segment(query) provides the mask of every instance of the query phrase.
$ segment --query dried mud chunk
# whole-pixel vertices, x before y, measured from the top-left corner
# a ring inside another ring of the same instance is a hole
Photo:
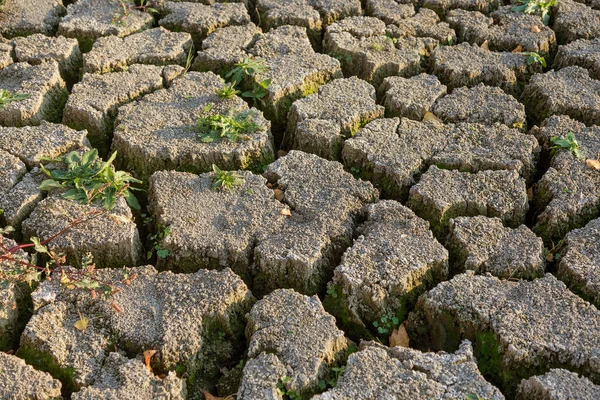
[[[464,86],[471,87],[481,83],[491,86],[498,86],[508,94],[518,96],[532,75],[543,70],[539,63],[529,65],[527,56],[519,53],[497,52],[492,52],[467,43],[462,43],[455,46],[440,47],[433,51],[430,61],[432,71],[449,89],[453,89]]]
[[[393,398],[397,399],[422,398],[444,398],[461,399],[473,396],[493,400],[503,400],[504,397],[500,391],[485,380],[477,368],[471,344],[465,340],[455,353],[434,352],[422,352],[408,348],[400,347],[389,348],[373,342],[362,342],[360,351],[350,355],[344,373],[338,381],[336,387],[312,398],[314,400],[359,400]]]
[[[197,3],[167,1],[160,6],[162,16],[159,21],[159,25],[176,32],[186,32],[191,34],[196,44],[199,45],[202,40],[217,29],[223,27],[231,25],[244,25],[250,23],[250,17],[244,4],[240,3],[214,3],[210,5],[206,5]]]
[[[292,150],[287,156],[281,158],[269,166],[265,174],[266,179],[284,192],[283,202],[289,206],[291,215],[283,226],[260,241],[255,249],[253,270],[254,280],[253,292],[260,296],[280,287],[290,287],[302,293],[312,294],[325,289],[326,284],[345,249],[352,244],[352,233],[360,215],[363,204],[377,201],[377,192],[370,183],[354,179],[352,175],[344,171],[340,163],[322,159],[314,155]]]
[[[184,66],[186,65],[189,49],[193,44],[189,33],[172,32],[160,27],[151,29],[122,38],[115,36],[103,37],[98,39],[90,52],[85,54],[83,72],[88,73],[92,72],[101,73],[126,70],[131,64],[144,64],[161,65],[174,64]]]
[[[435,121],[419,122],[407,119],[392,118],[375,120],[368,124],[352,138],[345,142],[342,157],[343,161],[347,168],[353,168],[360,176],[371,181],[382,190],[384,196],[402,200],[406,199],[409,189],[429,165],[436,165],[442,168],[473,172],[488,170],[516,170],[527,180],[533,178],[539,147],[535,139],[516,130],[498,124],[491,126],[479,124],[462,123],[445,125]]]
[[[74,400],[108,400],[117,398],[140,399],[149,399],[156,400],[166,398],[173,400],[185,400],[187,393],[185,382],[176,376],[175,372],[171,371],[162,379],[155,376],[148,369],[141,359],[128,359],[119,353],[113,352],[106,357],[101,370],[92,386],[82,388],[79,392],[73,393],[71,397]]]
[[[358,131],[360,127],[372,120],[383,116],[384,108],[376,104],[375,90],[370,84],[355,77],[344,79],[337,79],[318,88],[318,92],[307,97],[294,102],[288,115],[288,126],[286,134],[286,139],[290,148],[310,152],[317,150],[316,154],[327,159],[338,160],[340,156],[344,137],[349,137]],[[336,127],[322,131],[323,121],[330,121]],[[308,123],[315,120],[314,124]]]
[[[166,170],[180,170],[198,173],[210,171],[213,164],[224,170],[259,168],[274,159],[272,138],[269,123],[258,110],[248,108],[247,104],[240,98],[220,99],[215,91],[223,86],[222,79],[212,73],[189,72],[180,78],[173,81],[169,88],[156,91],[136,101],[120,107],[114,130],[112,150],[118,152],[117,161],[122,168],[131,171],[144,180],[157,171]],[[248,119],[256,125],[256,130],[233,142],[226,138],[209,143],[203,142],[198,136],[197,123],[200,117],[211,115],[224,115],[233,110],[237,112],[248,113]]]
[[[523,224],[516,229],[506,228],[499,218],[489,218],[481,216],[474,217],[459,217],[450,221],[449,235],[445,244],[451,251],[451,260],[453,267],[453,273],[463,272],[467,270],[473,270],[482,274],[489,273],[500,278],[532,279],[543,276],[545,271],[544,247],[543,241]]]
[[[154,20],[151,14],[134,9],[130,9],[124,14],[124,7],[132,7],[136,5],[133,0],[80,0],[67,6],[67,15],[60,21],[58,32],[61,36],[78,39],[84,51],[91,49],[93,43],[100,37],[111,36],[123,37],[151,27]]]
[[[218,271],[202,270],[192,274],[159,273],[151,266],[126,269],[130,282],[123,285],[124,269],[95,269],[95,279],[116,285],[120,290],[107,301],[102,298],[92,299],[88,289],[65,290],[60,284],[60,277],[44,282],[33,294],[34,313],[23,333],[18,354],[36,367],[61,377],[68,389],[73,390],[92,385],[101,386],[115,382],[112,367],[116,361],[110,353],[114,350],[142,358],[143,351],[150,349],[158,350],[152,361],[156,370],[171,371],[183,368],[197,378],[189,389],[189,393],[199,393],[201,387],[211,390],[217,377],[219,365],[230,366],[243,352],[245,315],[254,303],[254,299],[242,280],[230,270]],[[148,374],[144,380],[155,387],[175,381],[171,374],[163,382]],[[83,315],[90,321],[85,331],[78,330],[74,325]]]
[[[14,61],[12,57],[13,51],[13,43],[1,37],[0,38],[0,69],[1,69],[13,63]]]
[[[559,44],[566,44],[579,39],[590,39],[600,37],[600,10],[593,9],[581,3],[570,0],[560,0],[554,8],[553,13],[555,16],[552,28],[556,33]]]
[[[0,194],[3,194],[7,192],[18,183],[27,172],[27,167],[20,159],[7,152],[0,148]]]
[[[487,15],[505,4],[500,0],[423,0],[422,7],[434,10],[438,15],[443,16],[447,15],[450,10],[459,9],[470,11],[478,11]]]
[[[534,376],[521,382],[518,389],[516,397],[517,400],[529,400],[546,399],[550,400],[569,399],[591,399],[600,397],[600,386],[594,384],[588,379],[573,372],[568,371],[564,369],[552,369],[544,375]]]
[[[0,384],[0,397],[5,399],[22,400],[51,400],[56,398],[60,398],[62,385],[58,380],[53,378],[50,374],[38,371],[32,367],[28,365],[21,359],[15,356],[0,352],[0,368],[3,378]]]
[[[239,173],[240,184],[233,186],[231,190],[215,190],[213,186],[215,177],[214,173],[203,174],[199,176],[187,173],[161,171],[150,177],[149,206],[158,225],[168,227],[171,233],[159,245],[170,252],[166,259],[159,259],[159,267],[184,272],[192,272],[201,268],[209,269],[229,267],[248,281],[250,276],[249,270],[254,246],[259,239],[280,227],[286,217],[280,214],[284,206],[275,200],[272,191],[267,188],[265,178],[247,172]]]
[[[446,94],[446,86],[442,85],[435,76],[424,73],[410,78],[396,77],[391,77],[385,78],[378,91],[379,97],[383,98],[383,104],[385,107],[387,117],[404,117],[421,121],[438,98]]]
[[[434,114],[446,123],[457,123],[461,122],[476,123],[487,125],[493,125],[496,123],[500,123],[512,128],[519,129],[525,131],[527,128],[525,107],[512,96],[505,93],[499,88],[480,84],[470,88],[463,87],[455,89],[451,94],[437,99],[431,110]]]
[[[528,206],[525,181],[516,171],[492,171],[488,170],[475,173],[441,170],[433,164],[410,191],[408,205],[416,214],[429,221],[437,237],[444,237],[448,230],[450,219],[460,216],[475,216],[480,215],[499,218],[507,225],[515,228],[524,222]]]
[[[36,33],[40,33],[49,36],[54,35],[61,18],[65,13],[65,9],[62,0],[10,0],[3,3],[0,13],[0,35],[9,38],[20,36],[27,36]]]
[[[415,6],[409,2],[405,4],[403,1],[389,0],[367,0],[366,5],[366,15],[377,18],[388,24],[396,24],[405,19],[411,17],[415,14]]]
[[[438,41],[442,44],[451,44],[456,43],[456,35],[454,30],[445,22],[440,22],[440,19],[434,11],[426,8],[422,8],[414,16],[395,22],[393,26],[387,28],[393,32],[394,37],[425,37],[432,38]]]
[[[323,45],[324,51],[341,60],[344,76],[356,76],[371,83],[376,87],[380,85],[385,77],[397,75],[404,76],[412,76],[421,72],[421,56],[426,56],[437,44],[437,40],[430,38],[402,38],[394,40],[386,35],[386,27],[383,21],[370,17],[349,17],[328,27],[325,34]]]
[[[578,66],[587,70],[592,78],[600,80],[600,37],[589,40],[583,39],[577,40],[563,46],[559,46],[554,62],[553,67],[556,69],[564,68],[570,66]]]
[[[68,94],[65,83],[60,75],[59,65],[53,61],[36,65],[30,65],[26,63],[18,63],[12,64],[0,70],[0,89],[6,90],[12,95],[25,95],[25,99],[9,102],[0,109],[0,126],[14,126],[39,125],[42,120],[53,122],[58,122],[62,113],[62,109],[66,101]]]
[[[600,81],[590,78],[588,71],[580,67],[574,66],[564,68],[558,71],[551,71],[533,76],[529,84],[525,87],[521,100],[525,106],[528,115],[536,124],[553,115],[567,115],[588,125],[600,125]]]
[[[90,205],[83,205],[71,200],[64,199],[58,195],[54,195],[43,200],[35,208],[29,217],[23,223],[23,235],[27,238],[35,236],[44,240],[69,227],[75,221],[83,221],[70,229],[47,245],[49,249],[66,254],[67,264],[80,267],[87,253],[91,253],[93,260],[99,268],[119,268],[138,265],[141,261],[143,256],[141,243],[136,225],[133,221],[133,216],[123,197],[117,200],[117,206],[109,212],[103,212],[100,206]]]
[[[561,258],[558,267],[557,276],[576,292],[597,306],[600,306],[600,218],[589,222],[585,227],[571,231],[566,236],[560,251]]]
[[[556,51],[556,38],[554,33],[549,27],[545,26],[541,18],[536,15],[531,15],[512,11],[512,5],[503,7],[492,13],[489,18],[479,12],[472,12],[461,10],[452,10],[447,17],[451,27],[458,32],[459,40],[468,42],[480,46],[486,41],[490,50],[510,52],[519,47],[526,52],[535,52],[547,58]]]
[[[109,139],[112,134],[115,120],[119,107],[155,90],[163,88],[163,67],[140,65],[136,64],[131,66],[127,71],[103,74],[85,74],[80,82],[74,85],[65,107],[63,117],[63,123],[72,128],[82,130],[87,130],[89,139],[93,146],[107,152],[110,144]]]
[[[418,217],[409,209],[394,201],[388,200],[366,206],[367,221],[357,228],[358,238],[344,254],[340,264],[335,270],[324,303],[327,309],[339,318],[346,331],[364,337],[373,336],[367,331],[373,327],[373,323],[383,317],[390,318],[394,317],[401,322],[407,317],[409,309],[413,307],[418,296],[439,282],[448,279],[448,252],[433,236],[427,222]]]
[[[317,391],[319,380],[324,379],[331,368],[338,367],[345,362],[349,348],[352,344],[336,326],[335,318],[325,311],[317,296],[308,297],[287,289],[280,289],[266,296],[255,304],[248,315],[248,324],[246,328],[246,335],[249,341],[247,356],[251,359],[261,358],[269,363],[275,371],[285,369],[289,382],[285,383],[286,389],[306,396]],[[257,381],[254,375],[257,371],[248,364],[243,373],[241,399],[251,399],[250,394],[256,391]],[[275,377],[271,372],[266,378],[270,381],[266,391],[274,389],[283,376]],[[260,382],[258,387],[264,387],[267,382]],[[265,353],[272,353],[275,357],[268,357]]]
[[[80,70],[82,66],[82,55],[77,42],[75,39],[68,39],[60,36],[55,38],[46,36],[41,34],[35,34],[30,36],[16,38],[12,40],[14,47],[15,60],[18,62],[28,62],[29,64],[36,65],[53,60],[58,62],[61,75],[66,80],[73,81],[77,79]]]
[[[529,378],[534,371],[552,367],[579,371],[597,382],[600,378],[600,366],[598,359],[600,352],[600,338],[597,334],[600,323],[600,311],[568,290],[564,284],[548,273],[542,278],[531,281],[511,281],[489,276],[474,276],[471,272],[455,276],[452,280],[440,284],[419,298],[415,311],[409,316],[408,330],[410,337],[423,346],[429,346],[433,349],[450,351],[456,348],[463,339],[472,340],[479,369],[482,374],[494,380],[508,397],[512,398],[522,378]]]

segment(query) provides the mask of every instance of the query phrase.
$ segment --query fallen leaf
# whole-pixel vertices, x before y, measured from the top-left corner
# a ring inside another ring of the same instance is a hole
[[[285,208],[280,211],[280,215],[289,216],[287,217],[291,216],[291,211],[289,209]]]
[[[529,201],[532,201],[533,199],[533,188],[531,187],[527,189],[527,196]]]
[[[219,397],[212,395],[208,392],[207,391],[203,391],[204,399],[207,400],[234,400],[234,397],[230,395],[225,397]]]
[[[157,353],[157,350],[145,350],[143,354],[144,359],[144,363],[150,372],[152,372],[152,369],[150,365],[151,358]]]
[[[600,170],[600,161],[591,159],[587,159],[589,160],[586,160],[586,166],[593,169]]]
[[[436,115],[429,111],[427,112],[426,112],[422,120],[423,122],[430,121],[434,121],[442,123],[443,121],[436,116]]]
[[[284,196],[284,192],[280,189],[274,189],[274,195],[277,201],[282,201]]]
[[[89,324],[89,322],[88,318],[85,317],[80,314],[80,319],[74,323],[74,327],[79,330],[81,331],[85,331],[87,328]]]
[[[97,295],[96,291],[93,288],[91,291],[91,297],[92,299],[96,299]]]
[[[277,158],[283,157],[283,156],[287,155],[288,152],[283,150],[279,150],[277,153]]]
[[[541,31],[541,30],[537,25],[533,25],[532,27],[531,25],[530,31],[533,33],[540,33]]]
[[[167,378],[168,375],[163,373],[161,375],[160,373],[157,377],[161,379],[163,379]]]
[[[485,50],[489,50],[489,45],[488,40],[486,40],[481,44],[480,48]]]
[[[520,53],[524,50],[523,49],[521,45],[519,45],[514,49],[513,48],[512,53]]]
[[[123,310],[117,303],[113,302],[112,301],[111,305],[117,312],[122,313],[123,311]]]
[[[407,333],[406,328],[407,321],[404,321],[399,327],[393,330],[391,336],[390,334],[389,341],[390,347],[394,347],[398,346],[405,347],[409,347],[409,337]]]

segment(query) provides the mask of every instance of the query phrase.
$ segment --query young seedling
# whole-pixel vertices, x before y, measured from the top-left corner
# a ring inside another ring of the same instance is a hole
[[[571,131],[564,137],[560,137],[556,136],[551,138],[551,142],[555,145],[551,147],[552,153],[553,154],[560,149],[564,149],[568,150],[578,159],[583,159],[584,155],[579,148],[579,145],[575,137],[575,134]]]
[[[544,69],[547,65],[545,58],[534,52],[523,52],[520,54],[527,56],[527,64],[530,65],[537,63],[540,63]]]
[[[552,7],[556,5],[556,0],[517,0],[512,8],[512,11],[521,12],[528,14],[534,14],[539,11],[543,22],[546,26],[549,23],[551,15]]]
[[[232,191],[233,187],[239,185],[243,183],[243,179],[239,175],[232,171],[223,171],[213,164],[212,167],[214,174],[213,179],[213,183],[212,188],[215,190]]]
[[[287,389],[286,385],[290,382],[290,378],[288,376],[284,376],[279,379],[276,386],[278,392],[285,400],[302,400],[302,396],[294,390]]]
[[[216,94],[221,98],[226,99],[230,99],[234,97],[241,92],[235,88],[235,82],[231,82],[231,83],[225,85],[221,88],[216,90]]]
[[[268,93],[267,89],[271,82],[269,78],[258,83],[253,82],[252,89],[248,91],[243,92],[241,96],[251,98],[253,99],[253,104],[256,106]]]
[[[226,138],[233,142],[241,138],[247,139],[246,134],[258,131],[258,125],[251,120],[252,111],[238,111],[231,108],[226,115],[218,114],[200,118],[197,123],[197,128],[199,132],[198,137],[205,143],[210,143],[221,139]]]
[[[1,109],[7,104],[11,102],[20,101],[24,100],[28,98],[29,98],[29,94],[22,94],[14,93],[16,94],[11,94],[8,90],[0,89],[0,109]]]
[[[112,24],[125,25],[125,18],[127,18],[132,10],[136,10],[148,13],[152,15],[156,15],[160,12],[156,9],[162,4],[163,0],[137,0],[135,5],[130,5],[126,4],[125,0],[118,0],[121,10],[113,15],[112,20]]]
[[[329,374],[325,378],[318,381],[318,385],[319,389],[323,391],[329,388],[333,388],[336,386],[340,376],[345,370],[345,365],[340,367],[333,367],[329,370]]]
[[[130,186],[135,183],[141,183],[141,181],[134,178],[127,172],[115,170],[112,164],[116,157],[116,152],[105,162],[99,161],[97,149],[93,149],[81,155],[77,151],[73,151],[61,157],[53,159],[44,158],[45,161],[58,162],[65,164],[67,169],[55,169],[51,171],[40,165],[44,173],[50,177],[39,186],[40,190],[64,189],[63,197],[83,204],[90,204],[99,200],[106,210],[114,209],[118,197],[123,195],[130,207],[140,210],[140,205],[131,190],[138,190]]]
[[[392,314],[389,313],[381,317],[379,321],[373,321],[373,325],[377,330],[380,335],[388,335],[400,324],[400,320]]]
[[[261,58],[255,58],[245,57],[240,63],[236,63],[234,68],[224,76],[236,85],[240,84],[243,80],[244,76],[253,76],[264,72],[268,70],[265,59]]]

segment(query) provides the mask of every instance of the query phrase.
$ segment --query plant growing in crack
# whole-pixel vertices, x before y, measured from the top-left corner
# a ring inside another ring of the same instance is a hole
[[[216,93],[220,98],[225,99],[230,99],[235,97],[236,95],[241,93],[240,91],[235,88],[235,82],[231,82],[216,90]]]
[[[276,386],[278,394],[280,394],[284,399],[289,400],[302,400],[302,396],[294,390],[288,389],[287,386],[291,380],[289,376],[284,376],[279,379]]]
[[[550,20],[552,9],[556,4],[556,0],[517,0],[511,10],[518,12],[522,12],[526,14],[535,14],[539,12],[543,22],[546,25],[548,25]]]
[[[340,367],[331,367],[327,376],[322,379],[318,380],[318,386],[321,391],[323,391],[329,388],[334,388],[337,384],[338,380],[345,370],[345,365]]]
[[[162,244],[165,238],[171,234],[171,228],[165,226],[159,223],[155,233],[150,235],[149,237],[152,244],[152,248],[147,252],[147,259],[151,259],[153,254],[156,254],[158,258],[166,258],[169,254],[169,250],[162,247]]]
[[[551,155],[555,154],[558,150],[563,149],[569,150],[577,159],[583,159],[584,155],[579,148],[579,144],[576,139],[574,132],[570,131],[565,137],[561,137],[555,136],[550,139],[553,144],[551,148]]]
[[[30,97],[30,95],[28,94],[24,94],[14,93],[14,94],[4,89],[0,89],[0,109],[4,108],[5,105],[12,102],[21,101],[26,99]]]
[[[527,56],[527,64],[530,65],[538,63],[542,65],[541,66],[545,68],[547,65],[545,58],[534,52],[523,52],[519,54],[521,54]]]
[[[381,317],[378,321],[373,321],[373,325],[377,330],[380,335],[389,335],[395,328],[399,326],[400,320],[392,313],[387,313]]]
[[[235,185],[237,186],[243,183],[243,178],[236,173],[232,171],[223,171],[213,164],[212,167],[214,175],[213,178],[213,183],[212,187],[214,190],[231,191]]]
[[[61,157],[55,158],[44,158],[43,161],[57,162],[65,165],[66,169],[54,169],[50,171],[42,164],[40,166],[42,171],[51,178],[43,181],[39,187],[40,190],[48,191],[54,189],[61,189],[66,190],[61,194],[64,198],[72,200],[82,204],[89,204],[99,201],[106,210],[114,209],[118,197],[123,196],[131,208],[139,210],[140,206],[132,191],[139,190],[130,186],[135,183],[141,183],[141,181],[132,177],[129,173],[115,170],[112,164],[116,157],[116,151],[105,163],[98,159],[98,153],[95,148],[82,154],[77,151],[72,151]]]
[[[154,15],[159,14],[158,8],[164,3],[164,0],[136,0],[133,5],[126,0],[118,0],[120,8],[119,12],[116,12],[112,17],[112,24],[117,24],[122,26],[126,24],[125,19],[129,16],[130,12],[135,10],[147,13]]]
[[[251,78],[252,84],[245,91],[241,92],[241,96],[252,99],[253,105],[257,106],[268,93],[268,88],[271,83],[271,79],[267,79],[260,81],[256,81],[256,76],[265,72],[269,69],[264,58],[256,58],[246,57],[240,62],[236,64],[234,68],[225,75],[225,78],[229,80],[231,85],[239,90],[244,86],[244,78],[247,77]]]
[[[246,139],[250,138],[245,134],[257,132],[259,126],[252,120],[253,112],[250,110],[241,111],[234,109],[230,109],[225,115],[221,114],[211,115],[200,118],[197,123],[198,137],[205,143],[211,143],[225,138],[232,142],[242,139]]]

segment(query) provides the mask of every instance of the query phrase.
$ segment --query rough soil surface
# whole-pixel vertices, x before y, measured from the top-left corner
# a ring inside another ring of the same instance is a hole
[[[600,399],[600,0],[559,0],[548,3],[548,18],[532,3],[520,12],[518,1],[473,0],[0,0],[0,399],[15,400],[203,400],[231,400]],[[90,165],[58,162],[68,153],[85,158],[95,153],[104,169],[91,173]]]

